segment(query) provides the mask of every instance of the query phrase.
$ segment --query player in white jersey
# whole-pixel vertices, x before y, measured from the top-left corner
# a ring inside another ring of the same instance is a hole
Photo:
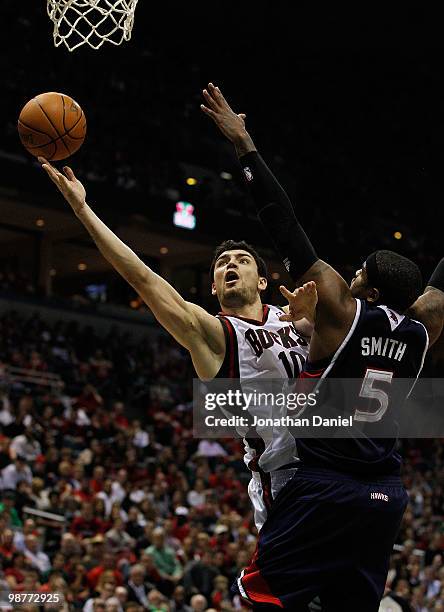
[[[298,375],[307,354],[307,337],[311,332],[310,320],[297,321],[298,332],[293,324],[280,322],[279,317],[282,310],[262,304],[261,293],[267,288],[266,267],[262,259],[252,247],[244,242],[226,241],[216,251],[212,266],[212,292],[218,299],[223,312],[215,317],[199,306],[183,299],[173,286],[153,271],[100,220],[86,202],[86,190],[68,166],[62,173],[40,157],[43,168],[61,192],[106,259],[139,294],[162,326],[190,353],[197,375],[204,380],[211,380],[218,376],[233,377],[241,376],[244,380],[261,376],[272,378],[292,377]],[[266,515],[265,499],[267,504],[295,470],[294,465],[297,460],[294,441],[284,432],[280,431],[259,445],[256,441],[247,447],[247,462],[254,475],[255,484],[250,487],[259,529]],[[301,290],[301,300],[306,306],[307,319],[313,319],[316,305],[316,288],[308,284],[306,290]]]
[[[264,305],[262,320],[252,320],[222,312],[217,315],[224,327],[226,339],[226,351],[224,361],[218,373],[218,377],[227,378],[238,378],[242,381],[254,381],[259,378],[280,379],[293,378],[301,372],[308,354],[308,341],[309,325],[299,324],[299,329],[280,321],[285,312],[277,306]],[[294,436],[284,426],[256,428],[254,433],[237,429],[244,437],[245,452],[244,461],[253,474],[248,489],[254,509],[255,526],[260,530],[265,520],[272,501],[281,489],[295,473],[298,460]],[[255,405],[254,412],[256,416],[265,418],[278,415],[272,413],[276,408],[261,404]]]

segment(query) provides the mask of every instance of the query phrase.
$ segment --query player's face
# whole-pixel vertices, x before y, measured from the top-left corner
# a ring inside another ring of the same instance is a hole
[[[351,282],[350,287],[352,295],[357,298],[367,299],[371,293],[372,289],[369,284],[368,280],[367,273],[364,266],[356,271],[355,275]]]
[[[214,269],[214,277],[212,287],[212,294],[217,296],[222,307],[226,307],[237,308],[254,303],[257,299],[260,292],[266,288],[267,282],[265,278],[259,276],[257,265],[252,255],[243,250],[233,250],[223,252],[216,261]]]

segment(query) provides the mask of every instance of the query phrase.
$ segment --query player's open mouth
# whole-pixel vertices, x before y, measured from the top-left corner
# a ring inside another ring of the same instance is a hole
[[[233,271],[228,271],[225,276],[225,284],[229,286],[233,285],[238,279],[239,281],[239,277],[237,273]]]

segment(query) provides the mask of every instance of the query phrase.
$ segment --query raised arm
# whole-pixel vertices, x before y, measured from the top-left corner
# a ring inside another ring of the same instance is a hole
[[[318,295],[316,315],[315,336],[322,336],[322,347],[319,347],[319,337],[315,342],[320,350],[315,352],[323,357],[335,351],[349,331],[356,309],[356,303],[345,280],[329,265],[318,257],[314,248],[299,222],[289,198],[260,155],[245,127],[245,114],[235,114],[222,94],[219,88],[210,83],[203,93],[205,102],[201,107],[206,114],[211,117],[222,132],[234,145],[260,219],[270,237],[286,268],[295,282],[300,285],[308,281],[315,281]]]
[[[444,325],[444,257],[438,264],[433,273],[423,294],[418,298],[409,311],[409,315],[423,323],[427,330],[429,337],[429,344],[430,346],[436,342],[442,333]]]
[[[105,258],[135,290],[145,302],[161,325],[183,346],[190,352],[198,377],[205,379],[211,379],[216,375],[222,363],[225,353],[225,340],[223,330],[219,320],[200,307],[185,300],[179,294],[168,282],[153,271],[125,244],[104,224],[87,204],[85,189],[69,167],[64,167],[64,175],[42,158],[38,158],[43,168],[56,185],[88,232]]]

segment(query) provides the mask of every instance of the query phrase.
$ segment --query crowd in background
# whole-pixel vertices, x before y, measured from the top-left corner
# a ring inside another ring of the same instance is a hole
[[[63,593],[69,610],[114,612],[236,610],[245,605],[229,591],[234,577],[248,562],[255,549],[256,535],[246,485],[248,477],[239,440],[199,440],[192,437],[191,388],[192,371],[189,359],[167,336],[135,340],[113,328],[104,338],[72,322],[47,323],[37,315],[27,318],[9,311],[0,319],[0,374],[2,382],[0,402],[0,587],[17,593],[33,591]],[[444,607],[444,487],[444,453],[441,441],[404,443],[404,480],[411,496],[389,572],[388,589],[415,612],[436,612]],[[61,382],[53,386],[24,383],[8,374],[9,366],[37,372],[58,374]]]

